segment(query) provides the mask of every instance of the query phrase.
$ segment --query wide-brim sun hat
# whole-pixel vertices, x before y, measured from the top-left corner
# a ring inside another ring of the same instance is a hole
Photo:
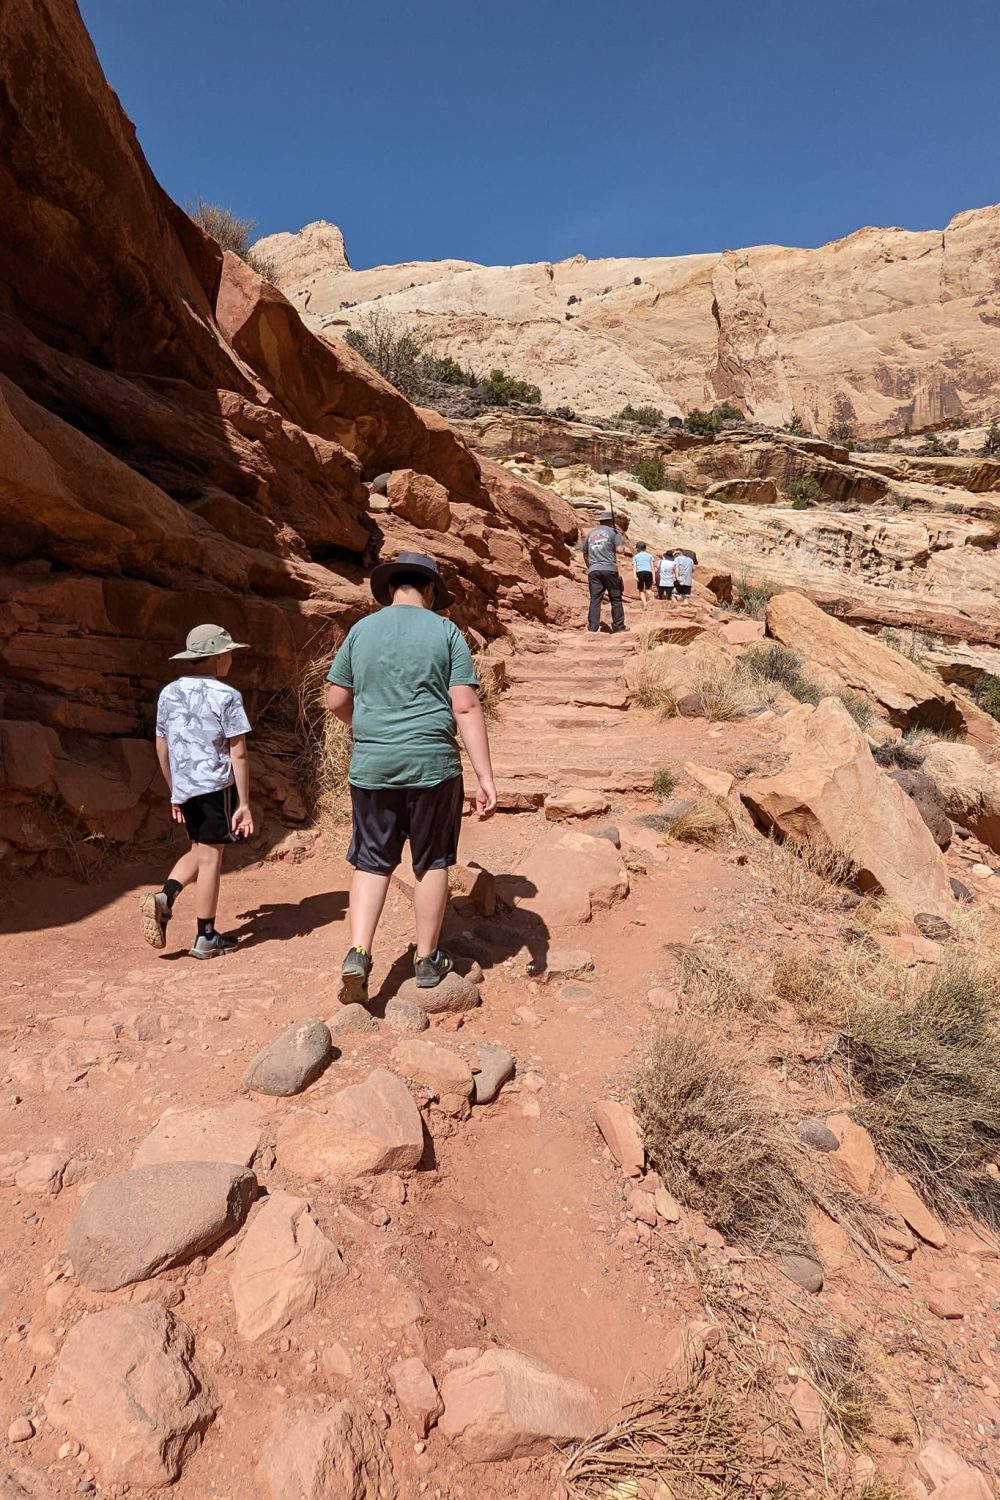
[[[372,572],[370,579],[371,591],[378,604],[389,605],[392,598],[389,586],[392,578],[401,573],[416,573],[435,585],[434,610],[446,609],[455,599],[444,585],[436,560],[426,555],[412,552],[402,552],[390,561],[378,565]]]
[[[598,520],[599,523],[614,523],[615,519],[613,512],[607,510],[600,513]]]
[[[193,628],[186,637],[186,649],[172,655],[170,659],[197,660],[207,659],[233,651],[243,649],[249,649],[248,643],[235,642],[226,630],[214,624],[203,624]]]

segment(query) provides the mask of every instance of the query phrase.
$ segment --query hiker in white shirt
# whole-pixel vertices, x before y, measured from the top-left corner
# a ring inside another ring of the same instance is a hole
[[[657,591],[658,599],[671,602],[674,596],[675,580],[675,563],[673,551],[666,551],[659,561],[657,572]]]
[[[686,552],[678,552],[674,563],[676,596],[680,599],[691,597],[694,568],[694,561]]]

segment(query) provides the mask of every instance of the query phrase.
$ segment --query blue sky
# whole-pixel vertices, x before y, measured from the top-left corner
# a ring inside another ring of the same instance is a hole
[[[449,256],[502,264],[570,256],[671,255],[765,243],[816,245],[869,223],[941,228],[956,211],[1000,200],[999,7],[980,0],[954,0],[946,9],[930,0],[686,0],[635,0],[629,5],[583,0],[508,0],[502,7],[468,0],[366,0],[363,4],[261,0],[80,0],[103,65],[162,184],[182,204],[201,195],[257,219],[261,234],[325,218],[341,225],[354,266]]]

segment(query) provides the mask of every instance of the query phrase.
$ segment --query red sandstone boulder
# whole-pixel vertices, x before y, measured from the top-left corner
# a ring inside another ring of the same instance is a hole
[[[411,469],[401,469],[393,472],[388,481],[386,490],[391,511],[420,528],[436,532],[447,532],[451,524],[451,512],[447,489],[429,476],[417,473]]]

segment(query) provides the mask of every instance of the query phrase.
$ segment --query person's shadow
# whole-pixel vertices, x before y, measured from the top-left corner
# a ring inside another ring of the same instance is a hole
[[[494,916],[486,918],[469,914],[469,902],[450,903],[446,919],[444,943],[452,952],[470,961],[478,961],[484,970],[498,966],[527,949],[533,973],[543,973],[547,966],[550,934],[546,922],[536,913],[516,905],[517,899],[537,895],[537,886],[522,875],[508,874],[498,876],[496,881],[498,908]],[[471,929],[472,939],[462,935]]]
[[[283,941],[306,936],[317,929],[343,919],[347,913],[348,893],[345,889],[308,895],[298,902],[266,902],[239,914],[237,918],[243,925],[231,931],[239,939],[241,950],[266,942]]]

